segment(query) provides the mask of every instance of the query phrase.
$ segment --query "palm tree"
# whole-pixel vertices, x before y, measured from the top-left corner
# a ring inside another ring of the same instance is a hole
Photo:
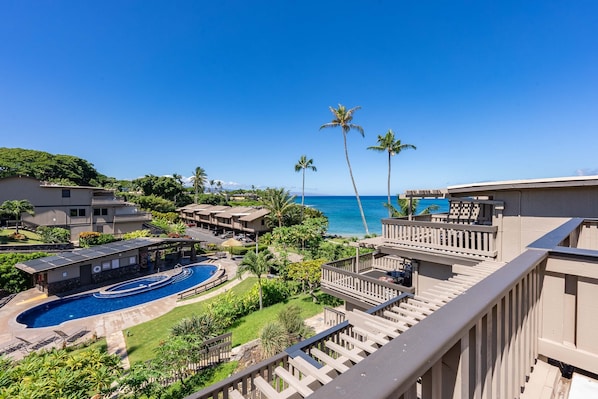
[[[173,179],[175,179],[179,184],[183,184],[182,181],[183,176],[179,174],[175,173],[172,174]]]
[[[364,131],[362,127],[356,124],[352,123],[354,112],[362,107],[357,106],[347,110],[343,105],[339,104],[337,110],[331,106],[328,108],[335,118],[330,122],[323,124],[320,129],[326,128],[341,127],[342,132],[346,159],[350,175],[357,201],[366,235],[369,235],[369,232],[363,209],[353,175],[349,158],[347,146],[347,134],[352,130],[357,130],[364,137]]]
[[[191,178],[193,185],[195,193],[195,203],[199,202],[198,201],[198,193],[203,192],[205,188],[205,184],[207,181],[207,176],[206,171],[199,166],[195,168],[194,174]]]
[[[211,179],[213,180],[209,180],[210,190],[211,193],[213,193],[214,189],[215,188],[213,188],[215,184],[215,180]]]
[[[273,265],[273,254],[267,249],[257,253],[249,250],[244,257],[237,270],[237,276],[240,278],[243,274],[247,272],[257,277],[258,281],[260,310],[263,309],[263,297],[261,280],[262,276],[269,273],[270,269]]]
[[[395,208],[392,204],[384,204],[389,211],[390,216],[395,217],[405,217],[410,215],[414,215],[418,205],[419,201],[414,198],[410,201],[408,199],[397,197],[397,202],[399,209]],[[435,204],[429,206],[422,210],[419,214],[424,215],[429,214],[439,209],[439,206]]]
[[[16,221],[16,233],[19,234],[19,225],[21,221],[21,216],[23,213],[27,213],[31,215],[35,214],[34,206],[28,201],[30,200],[8,200],[3,203],[0,208],[0,212],[15,217]]]
[[[294,204],[295,196],[291,196],[289,192],[283,188],[269,188],[265,190],[263,199],[265,204],[265,207],[270,210],[270,214],[278,223],[278,227],[282,227],[283,225],[282,221]]]
[[[313,164],[313,159],[307,159],[306,155],[302,155],[299,160],[295,167],[296,172],[302,171],[302,189],[301,212],[301,220],[303,220],[304,199],[305,177],[305,173],[306,169],[310,169],[316,173],[317,169]]]
[[[394,133],[390,128],[384,136],[378,135],[377,141],[379,145],[367,147],[368,149],[373,150],[380,152],[388,152],[388,170],[387,187],[388,205],[391,206],[390,192],[391,188],[391,156],[398,154],[403,150],[408,149],[416,149],[415,145],[407,144],[402,144],[400,139],[395,139]],[[389,212],[389,217],[391,217],[391,211],[390,207],[387,207]]]

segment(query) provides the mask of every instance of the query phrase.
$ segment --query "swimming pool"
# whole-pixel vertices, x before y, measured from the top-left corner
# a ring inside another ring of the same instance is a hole
[[[56,300],[28,309],[19,315],[16,320],[30,328],[55,326],[67,321],[101,314],[124,309],[142,304],[178,293],[193,287],[210,278],[217,271],[217,266],[197,264],[184,268],[191,272],[187,278],[181,279],[173,278],[170,284],[159,287],[133,295],[105,298],[98,298],[92,293]]]

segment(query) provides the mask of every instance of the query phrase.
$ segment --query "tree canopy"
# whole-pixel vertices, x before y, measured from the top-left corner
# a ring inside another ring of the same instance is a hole
[[[55,182],[72,185],[87,186],[103,186],[109,179],[104,175],[98,173],[92,164],[85,160],[71,155],[56,155],[41,151],[17,148],[10,148],[0,147],[0,178],[15,176],[27,176],[35,178],[39,180]]]

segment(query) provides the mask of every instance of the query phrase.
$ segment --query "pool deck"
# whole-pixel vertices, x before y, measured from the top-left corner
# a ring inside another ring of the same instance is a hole
[[[164,298],[130,308],[94,316],[68,321],[56,326],[36,328],[28,328],[16,321],[16,317],[22,312],[32,307],[52,300],[60,299],[56,296],[48,296],[34,288],[20,293],[7,304],[0,309],[0,348],[12,343],[25,342],[34,343],[57,335],[56,329],[68,335],[84,330],[89,331],[85,338],[90,338],[94,335],[107,338],[109,352],[118,354],[123,361],[123,365],[128,366],[123,330],[160,316],[180,305],[191,303],[197,300],[203,300],[218,294],[225,289],[230,289],[231,285],[237,283],[233,281],[225,287],[195,299],[188,300],[177,303],[176,295]],[[227,259],[219,259],[213,263],[224,269],[231,280],[240,281],[236,277],[237,264],[233,260]],[[16,350],[10,356],[16,359],[23,357],[26,353]]]

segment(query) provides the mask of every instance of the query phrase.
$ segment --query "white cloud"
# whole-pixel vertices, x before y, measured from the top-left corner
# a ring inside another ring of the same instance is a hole
[[[581,176],[587,176],[598,175],[598,169],[582,168],[584,169],[577,169],[576,171],[576,175]]]

